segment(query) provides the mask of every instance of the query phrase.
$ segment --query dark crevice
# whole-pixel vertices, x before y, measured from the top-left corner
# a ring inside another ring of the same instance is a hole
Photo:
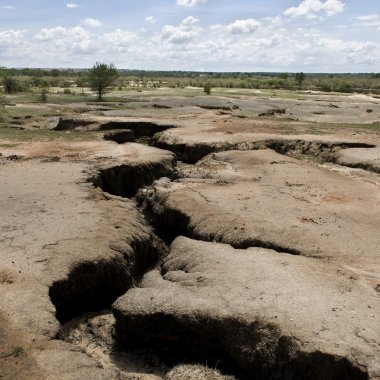
[[[247,249],[252,247],[263,248],[273,250],[280,253],[285,253],[293,255],[301,255],[301,252],[299,250],[288,247],[286,247],[270,242],[257,239],[249,238],[236,242],[231,242],[227,244],[230,244],[233,248],[238,249]]]
[[[175,174],[174,166],[174,162],[169,163],[165,161],[142,164],[126,164],[100,169],[97,174],[91,180],[95,186],[99,187],[104,191],[110,193],[110,194],[129,198],[134,196],[140,188],[150,185],[156,180],[162,177],[174,178]]]
[[[132,279],[125,261],[121,259],[111,261],[85,262],[79,264],[68,274],[67,278],[54,282],[49,290],[49,295],[52,302],[56,308],[56,317],[61,324],[74,317],[86,312],[95,311],[99,311],[107,307],[128,290],[132,284]]]
[[[94,121],[90,120],[82,119],[71,119],[59,118],[58,123],[53,129],[53,130],[58,131],[67,131],[77,129],[75,128],[85,127],[89,125],[94,124]]]
[[[158,264],[161,259],[167,255],[169,247],[152,232],[143,237],[137,237],[129,244],[122,242],[110,243],[109,248],[115,253],[110,257],[93,261],[86,261],[78,263],[70,270],[66,277],[54,282],[49,289],[49,296],[56,309],[56,317],[59,322],[63,323],[74,317],[87,312],[99,311],[109,307],[113,302],[130,288],[138,283],[146,272]]]
[[[224,151],[233,150],[236,146],[234,144],[224,143],[197,143],[193,144],[181,143],[168,143],[162,139],[159,138],[159,134],[152,139],[152,145],[158,148],[171,151],[176,155],[178,160],[190,164],[194,164],[209,154]]]
[[[233,374],[241,379],[253,379],[264,380],[268,379],[353,380],[361,380],[368,379],[368,375],[345,359],[317,351],[309,353],[303,352],[297,342],[291,337],[282,335],[277,326],[259,321],[248,323],[236,317],[226,317],[214,318],[206,315],[168,314],[160,312],[134,315],[130,315],[120,312],[116,306],[113,311],[116,318],[116,330],[121,343],[130,347],[149,347],[155,350],[157,356],[169,365],[192,362],[205,363],[209,366],[216,366],[224,372]]]
[[[119,144],[123,144],[127,142],[135,142],[136,138],[135,134],[132,130],[128,129],[127,129],[120,132],[111,132],[104,135],[104,139],[109,141],[113,141]]]
[[[136,138],[142,137],[144,136],[148,137],[152,137],[156,134],[164,131],[170,129],[176,128],[176,125],[157,124],[159,123],[140,121],[111,121],[100,125],[99,130],[105,131],[108,130],[132,130]]]
[[[325,142],[312,142],[301,140],[269,140],[265,143],[268,148],[275,150],[278,154],[294,154],[309,155],[315,157],[321,162],[335,162],[337,152],[343,149],[356,148],[374,148],[375,145],[363,143],[355,143],[339,142],[335,143]]]
[[[371,163],[360,163],[362,162],[352,163],[353,162],[347,163],[349,162],[340,163],[335,160],[333,162],[339,165],[348,167],[356,169],[360,169],[376,173],[380,173],[380,167],[372,165]]]
[[[244,151],[249,150],[271,149],[280,154],[305,155],[313,156],[322,162],[336,162],[336,152],[342,149],[357,148],[376,148],[373,144],[351,142],[325,142],[298,140],[273,139],[249,142],[233,143],[224,142],[196,143],[192,144],[179,142],[167,142],[165,136],[161,134],[158,134],[153,137],[151,144],[159,148],[171,151],[176,154],[178,160],[190,164],[194,164],[209,154],[227,151],[236,150]]]
[[[116,329],[117,345],[122,348],[128,347],[128,349],[145,349],[148,347],[154,354],[161,361],[168,367],[174,367],[178,365],[197,363],[212,368],[216,368],[223,373],[233,375],[240,379],[249,379],[229,353],[225,351],[220,341],[209,328],[212,322],[211,320],[202,321],[185,317],[179,319],[174,316],[169,314],[157,313],[153,315],[140,315],[136,318],[129,319],[115,309],[113,311],[116,321]],[[203,328],[199,328],[202,322],[206,324]]]

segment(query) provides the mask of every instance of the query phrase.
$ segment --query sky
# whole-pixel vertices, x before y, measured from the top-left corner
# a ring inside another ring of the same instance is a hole
[[[0,67],[89,68],[96,62],[112,63],[119,69],[217,71],[271,72],[380,72],[380,0],[137,0],[0,0]]]

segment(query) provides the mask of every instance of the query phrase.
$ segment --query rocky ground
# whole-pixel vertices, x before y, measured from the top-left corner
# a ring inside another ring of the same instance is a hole
[[[374,97],[354,95],[295,94],[295,99],[254,97],[136,98],[127,103],[55,105],[17,104],[13,107],[28,108],[33,117],[18,118],[0,131],[0,340],[0,378],[7,379],[380,379],[380,190],[380,100]],[[40,107],[58,112],[59,116],[33,116]]]

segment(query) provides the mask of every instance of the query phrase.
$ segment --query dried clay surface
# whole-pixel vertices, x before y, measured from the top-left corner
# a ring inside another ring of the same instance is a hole
[[[13,110],[38,114],[48,111],[58,116],[31,116],[16,119],[0,129],[0,379],[59,380],[115,379],[120,380],[195,379],[380,379],[380,302],[380,167],[380,104],[372,95],[299,94],[287,99],[264,96],[131,96],[129,103],[15,104]]]

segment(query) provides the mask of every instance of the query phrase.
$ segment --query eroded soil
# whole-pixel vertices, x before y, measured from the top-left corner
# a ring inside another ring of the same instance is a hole
[[[380,102],[371,96],[301,95],[297,100],[255,97],[137,98],[127,104],[87,105],[15,105],[21,107],[51,109],[60,116],[30,116],[0,131],[0,339],[0,377],[6,379],[370,379],[380,379],[379,297],[380,293]]]

